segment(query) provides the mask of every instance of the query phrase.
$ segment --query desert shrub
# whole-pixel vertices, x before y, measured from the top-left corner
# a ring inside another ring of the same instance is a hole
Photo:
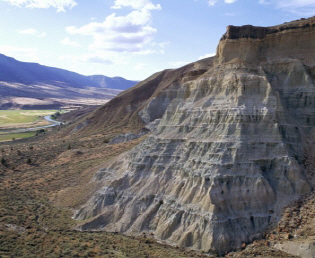
[[[1,162],[2,165],[5,166],[7,165],[7,162],[5,158],[3,157],[2,157],[0,162]]]
[[[106,137],[103,139],[103,143],[109,143],[110,141],[110,139]]]
[[[60,112],[57,112],[49,117],[51,117],[51,119],[55,120],[56,119],[61,115]]]
[[[36,136],[38,136],[40,134],[44,133],[45,135],[45,130],[44,129],[40,129],[36,131]]]
[[[27,164],[31,164],[32,162],[31,158],[29,156],[26,161]]]

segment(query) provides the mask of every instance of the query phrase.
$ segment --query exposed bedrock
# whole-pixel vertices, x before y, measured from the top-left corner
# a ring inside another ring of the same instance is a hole
[[[315,124],[315,92],[312,69],[297,59],[285,59],[255,64],[236,59],[231,62],[214,66],[194,80],[178,82],[165,89],[148,104],[139,115],[148,123],[159,117],[153,115],[162,111],[162,117],[156,127],[146,139],[132,150],[116,158],[107,166],[96,173],[93,180],[102,185],[91,199],[76,214],[76,219],[85,220],[82,229],[97,229],[135,234],[144,231],[154,232],[156,238],[180,246],[206,250],[211,249],[221,253],[233,249],[239,248],[243,242],[248,242],[259,236],[270,223],[278,219],[282,208],[290,202],[311,189],[303,174],[303,137]]]
[[[304,64],[313,65],[315,62],[315,17],[312,18],[270,27],[256,27],[247,25],[239,27],[235,26],[228,26],[227,31],[223,36],[217,48],[217,63],[223,63],[238,58],[251,62],[274,60],[285,58],[300,59]]]

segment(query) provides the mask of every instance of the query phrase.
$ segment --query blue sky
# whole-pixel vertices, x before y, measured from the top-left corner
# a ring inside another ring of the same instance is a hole
[[[258,26],[270,26],[297,19],[309,17],[315,15],[315,0],[162,0],[11,0],[0,0],[0,53],[10,56],[22,61],[33,62],[77,72],[86,75],[101,74],[112,77],[119,76],[135,80],[142,80],[154,73],[169,68],[176,68],[199,59],[214,54],[220,38],[225,32],[228,25],[241,25],[250,24]]]

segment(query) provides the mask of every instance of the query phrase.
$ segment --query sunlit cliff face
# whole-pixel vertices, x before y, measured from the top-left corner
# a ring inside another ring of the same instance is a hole
[[[277,221],[283,207],[306,192],[310,191],[310,187],[306,181],[302,164],[304,160],[304,138],[314,127],[315,122],[314,51],[314,18],[282,26],[268,28],[242,27],[230,27],[218,45],[217,56],[210,60],[207,67],[195,65],[190,72],[181,75],[177,81],[154,96],[138,114],[146,124],[153,123],[157,125],[146,139],[132,150],[116,158],[95,174],[93,180],[101,185],[89,202],[77,212],[76,218],[85,221],[81,229],[102,229],[136,234],[143,231],[152,231],[157,238],[180,246],[206,250],[212,249],[220,253],[240,247],[243,242],[247,242],[257,238],[270,223]]]

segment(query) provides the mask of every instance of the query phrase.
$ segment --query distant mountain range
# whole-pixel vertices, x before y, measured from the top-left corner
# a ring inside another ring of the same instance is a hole
[[[136,84],[140,82],[139,81],[135,81],[127,80],[121,77],[109,77],[101,75],[94,75],[90,76],[87,76],[89,79],[95,82],[101,86],[101,87],[106,88],[121,90],[125,90],[130,88]]]
[[[119,91],[127,89],[138,83],[137,81],[132,81],[119,77],[112,78],[101,75],[86,76],[73,72],[57,68],[45,66],[35,63],[21,62],[10,57],[0,54],[0,98],[16,97],[39,98],[68,98],[66,99],[81,98],[110,99],[119,93]]]

